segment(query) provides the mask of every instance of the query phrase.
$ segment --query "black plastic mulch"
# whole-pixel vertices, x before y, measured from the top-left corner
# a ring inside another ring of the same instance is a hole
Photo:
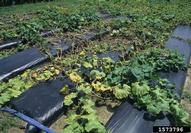
[[[39,50],[35,48],[31,48],[13,55],[6,58],[1,59],[0,62],[0,81],[6,79],[11,78],[11,77],[16,75],[21,72],[31,67],[36,65],[37,64],[41,63],[48,59],[48,57],[40,52]]]

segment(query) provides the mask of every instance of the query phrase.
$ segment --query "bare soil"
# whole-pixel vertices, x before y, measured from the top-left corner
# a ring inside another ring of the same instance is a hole
[[[183,94],[184,95],[186,93],[190,95],[191,97],[191,68],[189,68],[187,72],[187,75],[184,87]],[[185,98],[181,101],[181,102],[184,107],[187,111],[189,114],[191,119],[191,101],[189,99]],[[191,61],[190,62],[191,64]]]

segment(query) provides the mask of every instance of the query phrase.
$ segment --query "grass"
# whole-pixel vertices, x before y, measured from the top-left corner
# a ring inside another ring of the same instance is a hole
[[[16,128],[17,126],[18,130],[18,131],[23,131],[20,129],[20,130],[18,129],[22,127],[24,126],[24,122],[23,122],[17,118],[10,115],[9,114],[0,112],[0,132],[3,133],[8,133],[11,128],[14,130],[14,128]]]
[[[34,3],[28,4],[16,5],[4,7],[0,7],[0,16],[9,15],[20,14],[33,13],[37,11],[37,10],[41,10],[47,8],[49,6],[55,5],[62,6],[70,7],[75,6],[82,1],[80,0],[55,0],[51,2],[46,2]]]

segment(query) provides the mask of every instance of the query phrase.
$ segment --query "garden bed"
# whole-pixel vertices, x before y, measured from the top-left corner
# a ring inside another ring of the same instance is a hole
[[[4,22],[0,25],[3,29],[0,33],[0,41],[16,37],[24,42],[20,50],[18,46],[8,49],[2,49],[0,56],[2,56],[0,69],[3,81],[0,82],[0,103],[1,107],[8,106],[17,110],[56,130],[58,132],[74,132],[85,133],[89,132],[104,133],[106,130],[114,133],[130,131],[138,133],[144,131],[147,133],[152,133],[152,126],[190,126],[191,121],[189,113],[189,96],[183,89],[191,54],[191,48],[190,44],[191,36],[191,31],[190,24],[191,17],[189,13],[191,4],[188,0],[183,2],[179,0],[171,1],[128,1],[118,0],[108,1],[94,1],[88,0],[79,5],[76,10],[59,6],[46,8],[35,13],[27,20],[19,16],[13,18],[20,19],[16,26],[12,20],[6,26]],[[51,37],[43,38],[41,32],[50,29],[61,29]],[[50,63],[42,64],[41,67],[31,67],[37,65],[46,60]],[[38,130],[29,125],[26,130]],[[30,66],[24,67],[31,61],[36,63]],[[28,55],[30,50],[35,54]],[[66,81],[71,81],[68,87]],[[182,97],[187,99],[181,102]],[[40,62],[35,61],[42,58]],[[31,101],[36,101],[32,105]],[[28,68],[34,68],[29,71]],[[8,20],[12,18],[6,17]],[[37,107],[36,111],[33,109]]]

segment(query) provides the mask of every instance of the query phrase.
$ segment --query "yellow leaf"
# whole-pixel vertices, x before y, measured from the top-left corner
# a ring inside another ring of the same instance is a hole
[[[81,83],[83,81],[81,77],[75,72],[73,72],[69,74],[70,79],[73,81],[77,83]]]
[[[96,82],[92,82],[92,84],[91,84],[94,89],[99,92],[99,91],[103,92],[108,91],[112,91],[112,89],[108,86],[98,81],[95,83]]]
[[[69,88],[68,85],[65,85],[60,91],[61,94],[66,94],[64,93],[68,92]]]
[[[82,65],[86,68],[93,68],[93,67],[90,63],[86,62],[82,62],[84,63]]]
[[[85,51],[81,51],[80,54],[80,56],[84,56],[85,55]]]
[[[57,68],[55,71],[55,72],[57,76],[60,72]]]

